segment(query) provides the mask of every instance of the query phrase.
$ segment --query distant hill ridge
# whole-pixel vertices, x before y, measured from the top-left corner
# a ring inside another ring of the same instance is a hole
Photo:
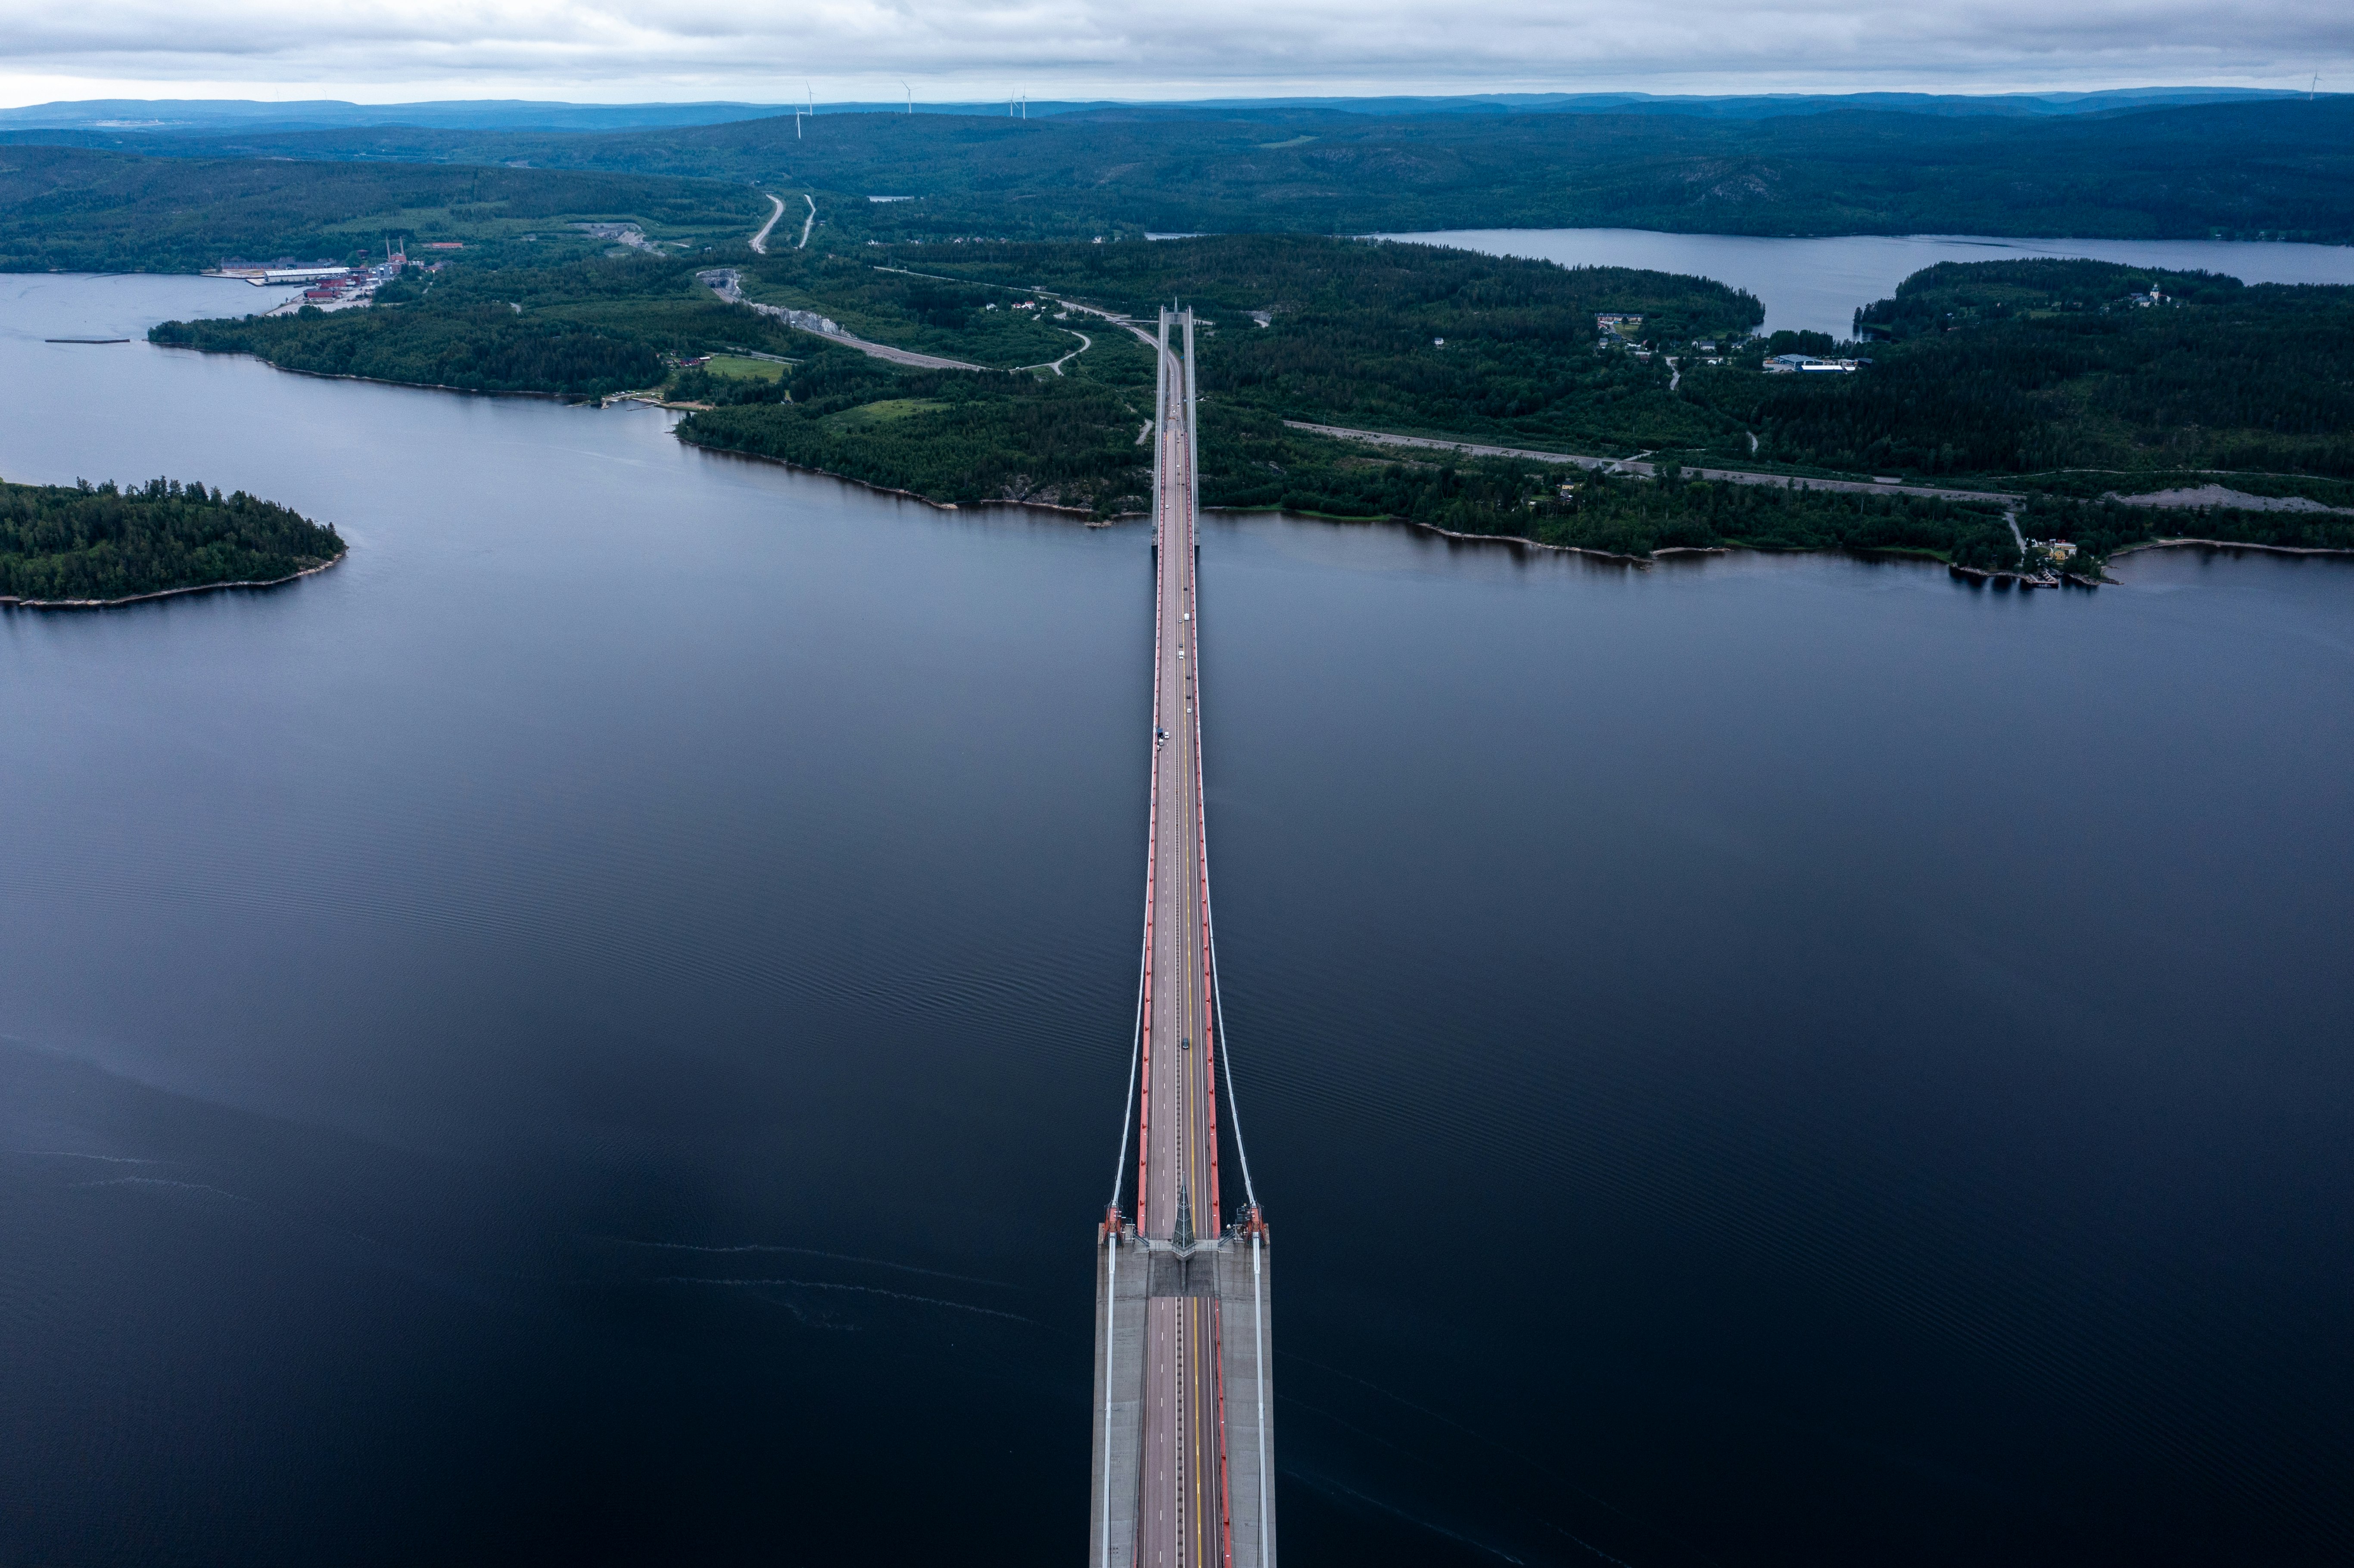
[[[1303,109],[1384,117],[1443,114],[1632,113],[1747,119],[1859,109],[1943,115],[2043,116],[2105,112],[2121,109],[2306,96],[2283,90],[2220,87],[2174,86],[2077,92],[1968,94],[1871,92],[1842,94],[1657,95],[1637,92],[1225,99],[1179,101],[1036,101],[1025,106],[1031,117],[1079,114],[1179,118]],[[429,128],[587,132],[719,123],[793,114],[799,104],[727,101],[600,104],[509,100],[464,100],[366,105],[344,101],[109,100],[58,101],[0,111],[0,130],[87,130],[156,136],[405,126]],[[917,113],[1000,113],[997,102],[944,101],[914,104]],[[900,103],[827,101],[816,105],[820,114],[902,110]]]
[[[373,251],[381,229],[548,244],[547,221],[639,219],[697,247],[739,243],[770,211],[767,195],[814,202],[816,248],[970,238],[1086,239],[1178,233],[1366,234],[1499,228],[1605,228],[1769,236],[1946,233],[2016,237],[2264,239],[2354,244],[2354,96],[2277,96],[2052,115],[1919,113],[1850,107],[1758,118],[1634,111],[1373,114],[1300,105],[1189,112],[1113,107],[1037,118],[845,111],[587,132],[393,126],[205,135],[66,128],[0,130],[0,270],[105,267],[180,270],[191,257],[306,249],[340,231]]]

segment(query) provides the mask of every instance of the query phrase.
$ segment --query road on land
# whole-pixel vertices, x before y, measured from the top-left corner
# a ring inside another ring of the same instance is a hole
[[[768,220],[749,242],[750,249],[757,254],[767,254],[766,240],[785,211],[785,205],[780,198],[771,195],[767,197],[773,205],[773,210]]]
[[[842,330],[825,332],[795,320],[795,316],[814,316],[815,313],[795,312],[783,307],[744,300],[741,291],[741,273],[734,269],[716,269],[697,275],[723,302],[744,304],[756,313],[779,320],[790,326],[885,361],[915,368],[981,371],[988,367],[874,343]]]
[[[1521,460],[1653,477],[1657,465],[1630,459],[1610,459],[1598,456],[1549,452],[1453,440],[1398,435],[1287,419],[1286,426],[1316,434],[1376,445],[1454,451],[1471,456]],[[1853,493],[1909,495],[1971,502],[2013,503],[2020,498],[2009,493],[1956,489],[1684,466],[1681,471],[1686,478],[1744,484]]]

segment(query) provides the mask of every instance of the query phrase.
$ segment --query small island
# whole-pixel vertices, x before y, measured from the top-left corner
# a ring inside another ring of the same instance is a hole
[[[94,608],[180,593],[274,586],[323,569],[342,558],[347,546],[332,526],[313,523],[287,508],[240,492],[226,494],[199,482],[156,479],[136,487],[111,483],[45,486],[0,482],[0,604],[34,608]]]

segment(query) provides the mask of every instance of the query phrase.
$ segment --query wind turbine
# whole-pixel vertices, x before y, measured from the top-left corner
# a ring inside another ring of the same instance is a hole
[[[912,117],[912,90],[903,79],[902,85],[907,93],[907,113]]]

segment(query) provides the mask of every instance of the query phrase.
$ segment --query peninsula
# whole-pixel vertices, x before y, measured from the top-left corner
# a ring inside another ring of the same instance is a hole
[[[1760,302],[1723,281],[1624,268],[1570,267],[1413,243],[1247,231],[1148,241],[1115,222],[1084,239],[1006,212],[997,238],[938,231],[945,206],[843,199],[821,183],[724,184],[747,171],[696,162],[692,178],[648,171],[356,164],[143,157],[80,149],[25,148],[23,180],[89,179],[128,198],[175,167],[210,194],[179,236],[245,234],[310,255],[397,222],[435,257],[383,282],[371,308],[164,323],[148,335],[160,345],[254,355],[287,370],[483,393],[661,403],[684,411],[679,439],[951,504],[1047,504],[1105,520],[1143,508],[1153,358],[1134,324],[1180,300],[1200,323],[1201,503],[1416,524],[1643,560],[1666,548],[1841,549],[1919,555],[1975,572],[2097,580],[2105,557],[2174,536],[2309,551],[2354,548],[2354,465],[2344,435],[2354,402],[2354,289],[2245,287],[2229,278],[2087,261],[1942,263],[1858,311],[1852,341],[1760,329]],[[102,254],[129,229],[25,207],[0,265]],[[758,245],[789,192],[810,211],[800,241]],[[876,143],[936,130],[871,123]],[[300,222],[256,217],[300,195]]]

